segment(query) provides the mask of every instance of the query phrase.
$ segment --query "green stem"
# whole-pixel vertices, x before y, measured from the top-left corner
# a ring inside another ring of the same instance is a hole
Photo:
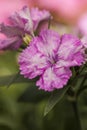
[[[85,75],[80,85],[76,95],[77,95],[77,98],[81,93],[82,92],[86,89],[86,85],[84,85],[87,78],[87,75]]]
[[[51,21],[51,19],[49,19],[48,24],[48,29],[50,29]]]
[[[77,123],[78,130],[82,130],[80,118],[78,109],[77,102],[75,99],[73,102],[72,100],[73,111],[74,109],[75,116]]]
[[[87,75],[85,75],[80,85],[80,87],[81,89],[84,84],[87,78]]]
[[[87,85],[86,85],[84,86],[82,87],[84,88],[79,89],[77,93],[77,97],[84,91],[87,89]]]

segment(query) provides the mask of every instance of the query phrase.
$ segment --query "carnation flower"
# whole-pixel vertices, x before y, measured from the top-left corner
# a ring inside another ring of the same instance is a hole
[[[32,8],[30,11],[29,8],[25,6],[26,7],[22,7],[24,8],[18,12],[16,12],[11,16],[9,17],[11,24],[10,26],[2,24],[0,26],[0,32],[6,36],[8,38],[6,39],[0,39],[0,50],[11,49],[18,49],[21,45],[23,42],[23,37],[27,34],[34,36],[34,32],[37,28],[40,22],[44,20],[50,19],[51,16],[49,12],[45,10],[40,11],[38,8]]]
[[[35,37],[30,43],[30,44],[20,55],[18,60],[20,65],[20,73],[26,78],[32,79],[38,76],[40,76],[40,78],[36,83],[37,86],[39,86],[39,89],[42,89],[46,91],[53,91],[54,89],[58,89],[63,88],[64,85],[66,85],[68,81],[72,74],[70,67],[75,66],[80,66],[84,61],[84,53],[83,46],[81,42],[77,37],[73,36],[70,34],[66,34],[60,37],[57,32],[55,32],[51,30],[42,30],[39,36]]]
[[[29,33],[32,34],[34,30],[35,31],[36,30],[38,26],[41,21],[50,19],[51,17],[51,13],[50,15],[49,11],[44,10],[40,10],[37,8],[31,8],[29,11],[29,8],[25,6],[22,10],[13,14],[10,18],[10,19],[13,24],[14,25],[19,27],[23,29],[25,29],[23,30],[27,32],[25,33]]]

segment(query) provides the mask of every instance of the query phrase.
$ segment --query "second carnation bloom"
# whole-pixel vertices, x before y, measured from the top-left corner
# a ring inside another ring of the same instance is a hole
[[[83,64],[85,60],[85,56],[83,46],[80,40],[76,37],[70,34],[67,34],[63,35],[60,37],[57,32],[50,30],[45,29],[47,30],[42,30],[39,36],[33,38],[33,39],[30,43],[30,44],[20,55],[18,60],[19,60],[21,74],[25,77],[30,79],[40,76],[40,79],[37,81],[36,85],[40,87],[39,88],[44,90],[47,91],[53,91],[54,89],[58,89],[63,88],[63,86],[67,84],[68,81],[72,74],[70,68],[74,66],[79,66]]]

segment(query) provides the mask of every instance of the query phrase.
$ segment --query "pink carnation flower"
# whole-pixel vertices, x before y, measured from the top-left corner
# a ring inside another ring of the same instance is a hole
[[[19,12],[15,12],[11,17],[10,15],[10,19],[9,17],[11,23],[10,27],[9,25],[0,24],[0,33],[5,35],[8,38],[2,39],[0,39],[0,50],[13,50],[11,49],[15,50],[19,48],[23,42],[23,38],[25,35],[26,34],[33,35],[34,31],[36,31],[37,28],[40,22],[44,20],[48,20],[51,16],[51,15],[48,11],[44,10],[40,11],[38,8],[32,8],[30,11],[28,7],[24,6]]]
[[[50,15],[49,11],[44,10],[40,10],[37,8],[31,8],[29,11],[29,8],[25,6],[18,12],[15,12],[10,18],[10,19],[14,26],[17,26],[24,29],[25,32],[30,33],[32,34],[34,30],[35,31],[36,30],[38,26],[41,21],[50,19],[51,17],[51,13]]]
[[[20,55],[18,61],[19,61],[21,74],[25,77],[30,79],[40,76],[40,78],[36,83],[37,86],[39,86],[39,88],[44,90],[47,91],[53,91],[54,89],[58,89],[63,88],[64,85],[66,85],[69,79],[72,74],[70,67],[75,66],[80,66],[84,61],[84,53],[83,46],[80,40],[74,36],[73,36],[70,34],[66,34],[60,37],[57,32],[55,32],[51,30],[43,30],[38,37],[36,37],[31,41],[30,46],[27,47]]]

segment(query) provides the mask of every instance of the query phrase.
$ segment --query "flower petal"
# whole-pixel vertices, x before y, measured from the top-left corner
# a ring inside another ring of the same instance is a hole
[[[11,37],[13,38],[3,39],[5,40],[0,39],[0,50],[15,50],[19,48],[22,43],[21,39],[18,38],[20,37]]]
[[[48,56],[50,58],[56,54],[54,53],[57,53],[59,45],[60,45],[60,38],[57,32],[55,32],[51,30],[42,30],[39,36],[39,38],[38,36],[36,40],[35,38],[35,46],[37,47],[38,51],[44,55]]]
[[[37,76],[42,74],[45,69],[46,67],[47,69],[46,58],[46,57],[42,55],[40,54],[42,53],[37,53],[37,50],[34,45],[31,45],[27,48],[21,53],[19,57],[19,61],[21,73],[22,74],[26,77],[30,78],[31,79]]]
[[[2,33],[8,37],[12,37],[20,35],[21,37],[24,33],[23,30],[17,27],[5,25],[3,24],[4,23],[0,24],[0,33]]]
[[[57,68],[53,67],[52,69],[51,67],[47,69],[46,70],[44,73],[37,82],[36,85],[39,86],[39,89],[42,89],[46,91],[53,91],[54,89],[58,89],[63,88],[64,85],[66,85],[71,75],[71,71],[67,68],[62,67],[64,68]]]
[[[44,20],[47,20],[51,18],[51,13],[50,15],[49,11],[44,10],[40,10],[37,8],[31,8],[31,11],[30,11],[33,23],[34,27],[34,30],[36,30],[36,28],[37,28],[39,23]]]
[[[70,34],[66,34],[62,36],[61,44],[58,51],[59,60],[59,64],[61,64],[61,66],[70,66],[68,67],[72,66],[76,66],[77,64],[77,66],[81,65],[84,61],[84,52],[83,45],[80,40],[76,37]]]
[[[29,32],[27,33],[32,33],[33,31],[33,25],[30,13],[29,8],[25,6],[26,7],[22,7],[24,8],[18,12],[15,12],[10,18],[11,22],[16,26],[21,28],[25,30],[23,31]]]

